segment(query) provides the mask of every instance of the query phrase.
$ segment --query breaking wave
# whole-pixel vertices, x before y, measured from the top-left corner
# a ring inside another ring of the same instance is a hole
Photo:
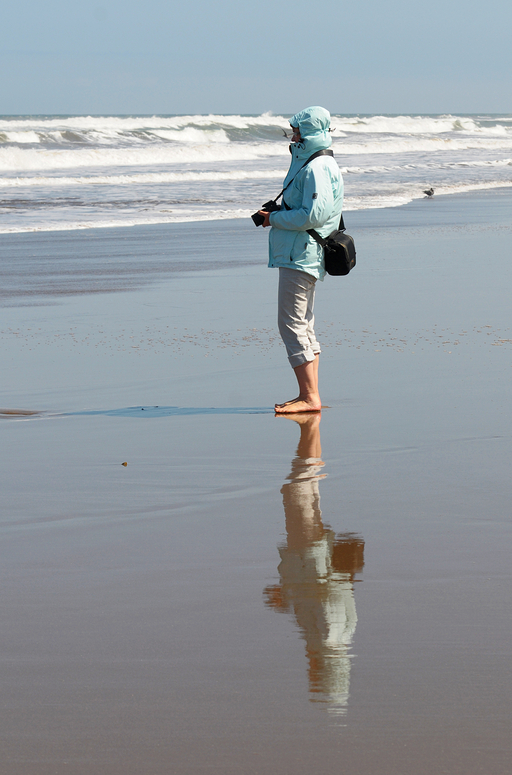
[[[277,192],[288,165],[289,117],[267,114],[257,116],[227,115],[152,116],[26,116],[0,117],[0,231],[51,230],[244,217]],[[512,116],[384,116],[332,116],[333,149],[344,175],[346,191],[345,210],[397,206],[423,195],[424,187],[433,187],[438,194],[512,185]]]

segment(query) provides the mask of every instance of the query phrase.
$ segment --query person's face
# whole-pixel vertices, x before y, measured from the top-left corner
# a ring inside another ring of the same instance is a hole
[[[291,127],[292,131],[292,142],[295,143],[301,142],[302,138],[301,139],[300,131],[298,127],[292,127],[294,126]]]

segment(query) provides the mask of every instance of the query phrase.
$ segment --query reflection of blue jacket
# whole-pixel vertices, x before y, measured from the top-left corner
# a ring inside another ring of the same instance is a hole
[[[293,181],[285,191],[283,198],[290,210],[282,205],[280,211],[271,213],[269,221],[272,227],[269,237],[269,267],[283,267],[300,270],[322,280],[325,275],[322,247],[307,233],[307,229],[316,229],[321,236],[326,236],[338,228],[343,202],[343,181],[338,165],[331,156],[320,156],[301,170],[302,165],[316,151],[330,148],[332,141],[329,133],[330,115],[328,111],[320,107],[310,107],[292,117],[289,124],[299,128],[302,141],[291,145],[292,161],[283,185]]]

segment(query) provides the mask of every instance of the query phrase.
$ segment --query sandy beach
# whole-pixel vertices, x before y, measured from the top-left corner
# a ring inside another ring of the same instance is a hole
[[[2,766],[3,775],[218,775],[357,772],[361,775],[508,775],[512,750],[510,739],[512,628],[510,617],[512,537],[510,507],[512,321],[510,316],[512,188],[414,201],[401,208],[353,211],[345,219],[358,247],[357,266],[348,278],[327,278],[317,292],[317,330],[321,344],[321,422],[274,417],[273,404],[292,397],[295,385],[275,324],[277,273],[266,268],[267,234],[243,220],[0,235],[0,430]]]

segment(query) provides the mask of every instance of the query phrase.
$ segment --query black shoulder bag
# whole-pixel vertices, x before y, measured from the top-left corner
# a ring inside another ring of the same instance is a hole
[[[326,271],[329,275],[338,276],[342,276],[347,275],[356,264],[356,253],[354,240],[351,236],[345,233],[345,227],[342,213],[340,217],[339,229],[333,232],[325,238],[322,238],[314,229],[306,230],[324,249],[324,258]]]

